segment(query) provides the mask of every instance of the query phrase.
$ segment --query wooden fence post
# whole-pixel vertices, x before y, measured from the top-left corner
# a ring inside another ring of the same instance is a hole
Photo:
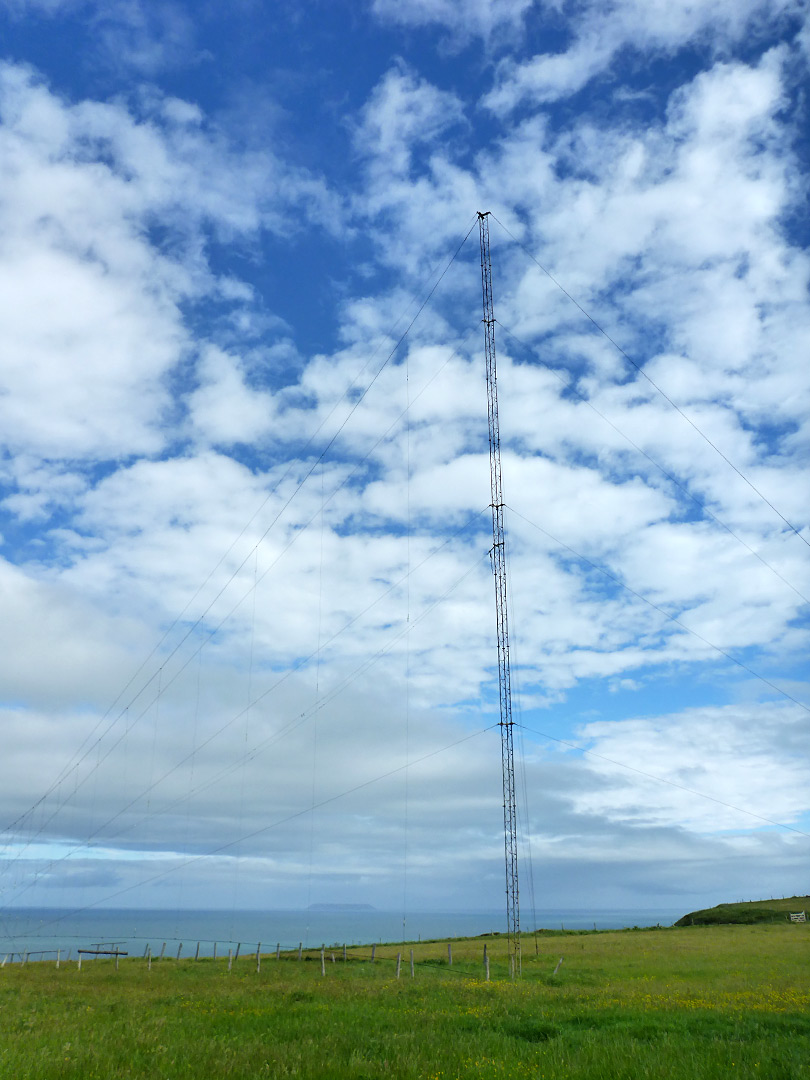
[[[323,944],[320,951],[321,969],[321,973],[324,978],[326,973],[325,968],[325,952]]]
[[[80,951],[78,955],[78,959],[77,970],[81,972],[82,962],[82,955]]]
[[[563,962],[563,957],[561,956],[554,970],[553,974],[556,975],[558,972]]]
[[[376,947],[376,943],[373,943],[372,946],[371,962],[374,963],[375,961]]]
[[[396,977],[400,979],[401,961],[401,952],[398,952],[397,956]]]
[[[176,959],[180,961],[183,946],[183,942],[180,942],[178,946]]]
[[[256,956],[256,967],[257,973],[260,973],[261,959],[260,951],[261,947],[261,942],[257,943]]]
[[[115,956],[115,970],[118,971],[119,969],[119,953],[116,947]]]
[[[238,959],[240,952],[241,947],[241,943],[240,941],[237,945],[235,953],[234,960],[238,960]]]
[[[0,964],[0,967],[5,967],[8,959],[8,953],[6,953],[2,962],[2,964]]]
[[[217,959],[217,944],[216,940],[213,944],[213,960],[216,961]]]
[[[199,940],[196,946],[195,957],[195,961],[199,960],[200,944]]]
[[[303,943],[299,942],[298,957],[298,961],[302,960],[302,944]]]
[[[276,959],[280,961],[280,943],[277,943],[276,954]]]
[[[151,948],[147,945],[147,964],[148,970],[151,970],[152,961],[152,957]]]
[[[164,958],[166,946],[166,942],[164,941],[162,945],[160,956],[160,960],[163,960]]]
[[[489,957],[485,951],[484,959],[485,973],[485,981],[490,982],[490,964]]]
[[[343,945],[343,962],[346,962],[347,958],[347,948],[345,942]]]
[[[61,949],[57,949],[56,969],[59,970],[60,966],[61,956]]]

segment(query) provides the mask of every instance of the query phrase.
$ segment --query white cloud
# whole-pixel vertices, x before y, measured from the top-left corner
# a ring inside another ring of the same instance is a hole
[[[173,100],[158,104],[172,115],[172,127],[163,129],[156,117],[138,121],[121,104],[64,103],[24,68],[5,65],[0,88],[3,194],[0,207],[3,229],[0,268],[3,289],[4,361],[0,405],[5,444],[16,452],[55,458],[106,458],[158,452],[165,446],[167,410],[173,406],[166,378],[193,349],[181,306],[210,295],[239,303],[251,295],[230,279],[218,282],[208,267],[203,236],[208,226],[231,240],[281,226],[292,202],[306,197],[317,217],[317,184],[302,173],[291,174],[269,155],[232,156],[221,136],[201,129],[199,112]],[[148,231],[155,227],[169,227],[164,245],[153,245]],[[212,351],[203,359],[205,386],[212,385]],[[262,405],[260,396],[249,403],[255,415]]]
[[[807,795],[809,778],[805,713],[789,703],[771,703],[758,705],[694,708],[678,714],[608,723],[599,722],[586,725],[581,733],[590,751],[602,757],[589,757],[588,766],[601,781],[591,793],[580,792],[575,802],[579,810],[605,815],[611,819],[662,825],[676,824],[708,834],[724,830],[747,830],[768,825],[768,821],[795,826],[810,809]],[[628,764],[650,776],[630,773],[605,759]],[[710,798],[695,797],[695,790]]]
[[[747,36],[758,37],[764,30],[771,31],[779,20],[799,16],[805,6],[797,0],[779,0],[767,3],[761,0],[627,0],[588,0],[577,14],[577,21],[570,24],[574,40],[564,52],[538,54],[528,60],[508,59],[502,62],[497,83],[486,99],[487,106],[501,116],[525,102],[550,102],[575,94],[597,75],[608,72],[621,49],[630,48],[638,54],[670,53],[690,43],[697,43],[719,54]],[[543,8],[557,8],[556,3]]]
[[[464,114],[462,103],[455,94],[439,90],[400,64],[388,72],[374,91],[363,111],[362,119],[355,135],[355,145],[375,163],[384,163],[386,169],[396,174],[406,174],[411,167],[413,154],[424,146],[430,146],[449,129],[463,122]]]
[[[488,40],[497,31],[508,30],[513,32],[519,29],[527,13],[534,4],[534,0],[373,0],[372,11],[383,20],[407,26],[432,26],[437,24],[447,28],[464,41],[475,34]]]
[[[42,12],[49,15],[54,15],[63,11],[87,6],[88,0],[2,0],[3,6],[16,16],[21,16],[30,12]]]
[[[188,402],[193,427],[202,432],[206,442],[217,445],[252,444],[263,440],[272,428],[274,417],[274,404],[272,395],[248,389],[245,380],[245,373],[239,359],[211,345],[201,356],[198,369],[200,385],[189,397]]]
[[[140,0],[0,0],[0,4],[17,19],[33,15],[56,19],[63,15],[82,14],[93,28],[93,48],[83,60],[103,58],[104,63],[115,69],[134,70],[146,76],[154,76],[165,69],[192,65],[211,59],[197,45],[194,21],[182,4],[167,0],[151,3]]]
[[[76,737],[76,730],[87,730],[92,708],[104,708],[120,689],[123,674],[150,642],[149,630],[125,613],[119,617],[74,590],[68,581],[38,580],[5,560],[0,560],[0,589],[6,614],[0,632],[7,667],[3,685],[5,702],[26,702],[45,721],[45,707],[53,708],[49,720],[63,729],[58,750],[53,746],[55,759],[66,754],[66,749]],[[18,721],[6,721],[6,730],[15,730],[27,740],[24,710],[17,705]],[[30,770],[19,775],[30,784],[32,775],[43,777],[43,772]]]
[[[211,57],[202,55],[196,41],[194,21],[181,4],[163,0],[159,4],[145,3],[141,0],[106,0],[97,5],[94,18],[99,30],[99,42],[111,64],[124,66],[152,76],[164,69],[195,64]]]

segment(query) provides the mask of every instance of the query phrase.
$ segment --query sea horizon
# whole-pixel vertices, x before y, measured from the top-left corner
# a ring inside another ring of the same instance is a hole
[[[226,955],[229,950],[270,952],[278,948],[284,951],[303,948],[352,946],[478,936],[505,932],[505,911],[490,909],[434,912],[426,911],[393,912],[359,905],[313,905],[307,909],[267,908],[261,910],[93,908],[79,911],[61,908],[13,908],[0,911],[0,957],[19,960],[28,952],[31,959],[70,955],[75,960],[79,949],[116,948],[129,955],[142,955],[149,949],[153,955],[210,957]],[[671,924],[686,912],[670,908],[566,908],[538,909],[522,914],[522,933],[531,934],[540,929],[603,930]]]

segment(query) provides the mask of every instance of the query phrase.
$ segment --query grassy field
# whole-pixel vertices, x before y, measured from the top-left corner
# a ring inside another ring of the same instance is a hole
[[[761,1077],[799,1080],[810,1064],[810,924],[687,928],[594,933],[544,933],[524,938],[523,977],[513,983],[506,978],[505,943],[499,938],[485,939],[491,956],[491,982],[484,981],[483,940],[454,941],[451,968],[445,943],[414,944],[415,978],[410,976],[409,947],[381,946],[372,965],[369,948],[327,955],[325,978],[317,951],[308,960],[264,958],[258,975],[254,958],[240,958],[229,973],[227,961],[165,961],[122,960],[117,972],[111,959],[64,965],[57,971],[53,962],[4,967],[0,974],[0,1077],[21,1080],[143,1077],[248,1078],[258,1077],[355,1078],[558,1078],[598,1080]],[[401,978],[395,978],[395,955],[403,952]]]

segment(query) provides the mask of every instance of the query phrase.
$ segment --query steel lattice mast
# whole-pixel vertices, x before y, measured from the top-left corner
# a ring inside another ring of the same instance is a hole
[[[479,224],[488,407],[493,547],[491,554],[495,583],[502,767],[508,945],[512,977],[519,973],[521,964],[516,801],[507,598],[507,583],[497,387],[497,379],[492,292],[492,277],[488,222],[489,212],[478,212]]]

